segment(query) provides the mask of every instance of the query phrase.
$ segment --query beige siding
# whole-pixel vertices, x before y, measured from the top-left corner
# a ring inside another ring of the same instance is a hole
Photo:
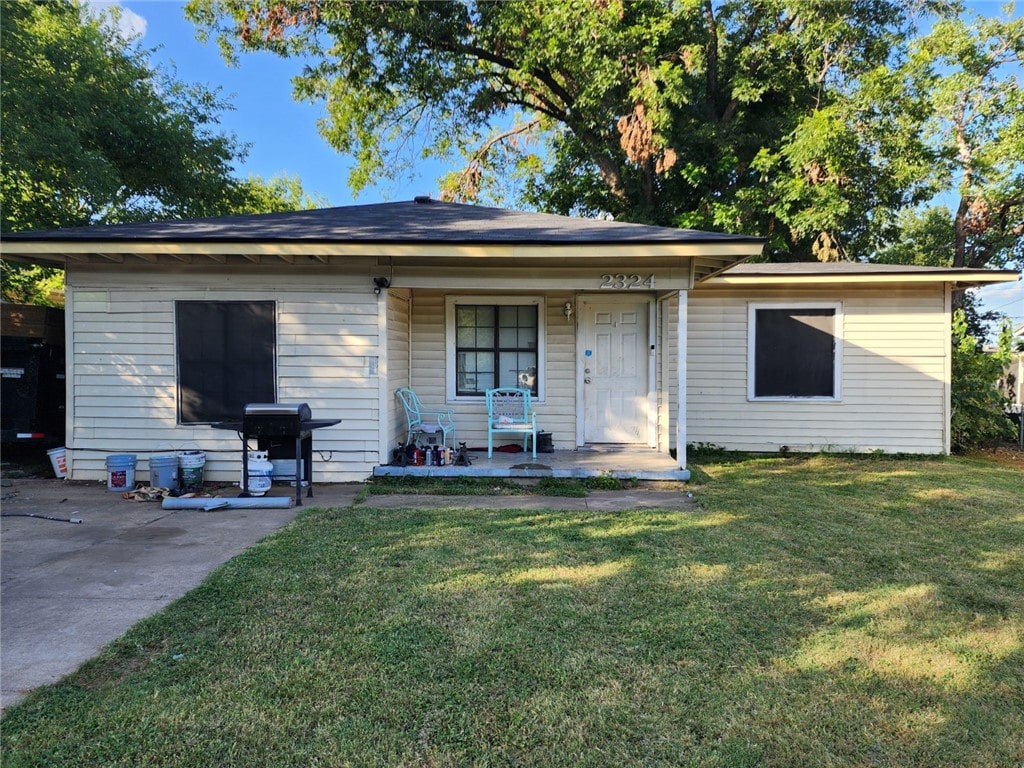
[[[828,451],[942,453],[946,448],[949,347],[949,321],[942,284],[912,289],[844,289],[820,287],[812,291],[790,290],[696,290],[690,296],[688,355],[688,442],[709,443],[736,450],[777,451],[782,445],[800,451]],[[748,306],[751,302],[833,301],[842,303],[843,336],[840,402],[781,401],[748,401],[747,360]]]
[[[101,270],[82,272],[71,269],[68,276],[68,311],[74,314],[70,361],[74,396],[69,405],[68,441],[74,479],[105,479],[105,456],[112,452],[137,454],[140,480],[148,477],[148,456],[196,447],[207,452],[206,478],[216,481],[237,481],[241,463],[240,442],[234,433],[203,426],[182,426],[177,423],[174,301],[180,299],[205,300],[274,300],[277,307],[277,399],[283,402],[308,402],[315,418],[342,419],[342,424],[314,432],[314,476],[317,481],[336,482],[364,479],[378,462],[379,383],[372,366],[380,358],[377,301],[367,278],[336,274],[329,277],[298,274],[218,273],[208,268],[195,273],[185,270],[181,274]]]
[[[487,445],[486,412],[483,400],[446,402],[446,333],[445,304],[447,292],[422,289],[414,291],[412,313],[412,385],[426,408],[451,408],[455,411],[456,440],[472,447]],[[556,449],[571,449],[575,447],[575,412],[576,390],[575,347],[575,323],[567,321],[563,313],[563,305],[574,297],[567,292],[545,294],[546,311],[545,398],[537,404],[538,428],[552,434]]]

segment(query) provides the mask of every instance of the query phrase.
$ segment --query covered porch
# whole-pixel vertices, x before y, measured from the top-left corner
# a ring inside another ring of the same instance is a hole
[[[470,466],[395,466],[387,465],[375,467],[374,476],[534,478],[552,477],[576,479],[607,476],[625,480],[630,479],[656,481],[686,481],[690,479],[690,471],[680,468],[676,460],[668,453],[642,445],[616,445],[606,444],[585,446],[570,450],[560,449],[547,453],[539,453],[534,461],[530,452],[508,452],[495,450],[492,457],[488,459],[486,450],[467,450]]]

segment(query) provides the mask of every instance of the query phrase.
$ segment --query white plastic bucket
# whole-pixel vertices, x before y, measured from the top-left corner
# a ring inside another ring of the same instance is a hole
[[[178,475],[182,491],[196,491],[201,489],[203,484],[203,475],[206,457],[205,452],[196,450],[190,451],[181,451],[177,453],[178,467]]]
[[[107,481],[108,491],[121,492],[134,490],[135,480],[136,456],[132,454],[112,454],[106,457]]]
[[[60,447],[45,451],[49,457],[56,477],[60,479],[66,478],[67,474],[67,463],[66,448]]]
[[[172,455],[155,455],[149,458],[150,480],[150,485],[154,487],[173,489],[178,489],[178,456]]]

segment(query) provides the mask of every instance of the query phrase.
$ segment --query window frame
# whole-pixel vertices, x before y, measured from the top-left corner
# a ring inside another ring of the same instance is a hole
[[[747,399],[751,402],[783,402],[838,403],[842,401],[842,381],[844,336],[843,307],[840,301],[789,302],[784,301],[752,302],[748,304],[747,341]],[[833,392],[831,396],[812,395],[808,396],[792,395],[782,395],[760,396],[756,395],[756,354],[757,350],[756,327],[757,314],[758,310],[831,310],[833,314]]]
[[[457,395],[457,377],[456,372],[457,350],[456,309],[460,305],[521,306],[535,306],[537,310],[537,393],[534,397],[534,402],[543,402],[545,398],[545,377],[546,301],[543,296],[531,295],[448,295],[445,304],[445,354],[446,366],[445,379],[446,401],[450,403],[463,402],[481,402],[486,395]]]
[[[271,402],[277,402],[278,384],[278,370],[280,345],[279,332],[279,303],[271,299],[178,299],[173,302],[175,355],[176,419],[177,425],[187,427],[214,424],[221,420],[185,421],[182,406],[183,384],[182,386],[181,332],[178,313],[180,305],[269,305],[272,314],[273,330],[273,344],[271,352],[271,387],[273,395]]]

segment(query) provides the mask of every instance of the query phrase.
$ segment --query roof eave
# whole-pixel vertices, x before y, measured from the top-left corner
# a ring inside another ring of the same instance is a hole
[[[690,258],[712,256],[731,265],[744,261],[761,252],[763,240],[739,238],[735,240],[679,241],[543,242],[395,242],[361,241],[332,242],[296,240],[275,242],[259,241],[110,241],[83,241],[21,240],[4,242],[3,255],[9,260],[61,266],[72,263],[124,261],[130,256],[142,263],[155,264],[155,258],[207,257],[220,263],[228,256],[238,256],[250,260],[254,257],[278,257],[287,262],[299,256],[309,256],[323,261],[331,257],[380,257],[428,259],[434,258],[476,260],[505,257],[541,262],[571,257],[582,261],[626,257],[639,260],[646,258]],[[607,252],[595,255],[595,248]]]
[[[768,275],[730,275],[727,271],[703,282],[702,286],[713,287],[770,286],[829,285],[860,285],[906,283],[948,283],[959,290],[983,285],[1018,281],[1021,275],[1014,270],[979,270],[963,271],[950,269],[940,271],[918,272],[898,272],[863,274],[796,275],[792,274]]]

